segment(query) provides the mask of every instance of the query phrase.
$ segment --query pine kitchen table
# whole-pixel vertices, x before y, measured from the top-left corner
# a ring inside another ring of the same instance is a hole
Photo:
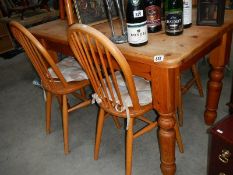
[[[147,45],[139,47],[132,47],[127,43],[117,45],[129,63],[134,74],[141,76],[151,81],[152,88],[153,104],[154,108],[159,114],[159,139],[161,158],[161,170],[164,175],[174,175],[176,170],[175,157],[175,134],[174,130],[175,120],[173,116],[175,115],[177,106],[180,80],[180,73],[185,70],[190,68],[194,63],[203,58],[206,54],[210,53],[209,61],[211,66],[211,71],[209,75],[208,88],[205,111],[203,111],[204,120],[207,125],[212,125],[216,119],[217,113],[217,109],[222,87],[222,80],[224,76],[224,66],[228,63],[231,45],[233,25],[233,11],[225,11],[225,21],[223,25],[219,27],[200,26],[196,26],[194,20],[192,27],[184,30],[183,34],[178,36],[167,36],[163,29],[161,32],[149,34],[149,41]],[[46,23],[30,28],[30,31],[38,38],[54,57],[56,57],[55,51],[68,55],[73,55],[67,40],[67,35],[68,25],[66,20],[59,19],[54,21]],[[103,23],[93,26],[108,36],[110,35],[110,28],[108,23]],[[157,55],[164,55],[164,60],[155,59]]]

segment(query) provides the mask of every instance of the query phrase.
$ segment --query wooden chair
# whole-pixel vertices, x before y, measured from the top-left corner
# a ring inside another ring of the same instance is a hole
[[[182,126],[183,124],[183,110],[182,95],[184,95],[195,83],[196,85],[200,96],[203,97],[204,95],[201,81],[198,69],[197,68],[196,64],[194,64],[194,66],[193,64],[191,68],[192,74],[192,78],[185,83],[184,85],[180,84],[180,93],[178,99],[179,97],[178,107],[178,111],[179,125]],[[181,75],[182,77],[182,74]]]
[[[150,86],[150,82],[136,76],[133,76],[129,65],[125,58],[117,47],[104,35],[102,33],[91,27],[83,24],[73,24],[68,31],[68,40],[71,48],[74,54],[84,69],[87,74],[95,92],[93,97],[99,105],[100,107],[98,118],[94,155],[94,159],[97,160],[99,155],[99,150],[104,121],[108,115],[107,114],[118,117],[126,118],[127,122],[126,150],[126,175],[130,175],[132,170],[132,158],[133,140],[156,127],[158,125],[157,121],[151,121],[144,116],[145,113],[153,109],[152,104],[152,98]],[[134,133],[134,123],[135,119],[138,119],[148,124],[143,128]],[[176,136],[179,148],[183,153],[183,147],[178,126],[175,125]]]
[[[42,86],[46,93],[46,133],[50,133],[51,110],[52,96],[55,95],[60,99],[60,103],[62,111],[63,132],[64,144],[64,153],[68,154],[69,150],[68,137],[68,113],[73,111],[76,109],[86,106],[90,104],[91,100],[86,98],[84,88],[89,85],[89,81],[87,78],[79,81],[74,81],[68,82],[66,77],[64,75],[59,69],[60,63],[56,63],[44,47],[40,43],[27,29],[17,22],[13,21],[10,24],[10,28],[14,37],[15,37],[17,41],[21,44],[25,51],[28,57],[32,63],[41,79]],[[74,106],[70,106],[67,101],[67,95],[74,93],[80,89],[81,93],[76,93],[75,95],[84,101]],[[56,77],[55,79],[54,74]]]

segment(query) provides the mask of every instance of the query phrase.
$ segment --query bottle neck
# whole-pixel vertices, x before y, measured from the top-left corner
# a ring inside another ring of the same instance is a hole
[[[127,23],[140,23],[146,21],[146,17],[144,5],[142,0],[129,0],[128,2],[126,18],[127,19]]]
[[[165,4],[164,5],[165,11],[169,11],[167,10],[172,11],[183,10],[183,0],[165,0]]]

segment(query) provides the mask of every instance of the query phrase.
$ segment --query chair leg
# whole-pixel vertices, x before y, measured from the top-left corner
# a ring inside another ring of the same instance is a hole
[[[51,130],[51,110],[52,98],[52,94],[50,92],[46,91],[46,134],[50,134]]]
[[[66,95],[62,95],[62,110],[63,126],[63,131],[64,147],[64,153],[67,154],[69,153],[69,149],[68,136],[68,112],[67,99]]]
[[[80,90],[81,96],[86,97],[86,93],[84,88],[81,88]]]
[[[62,109],[62,96],[60,95],[56,95],[58,103],[59,103],[60,109]]]
[[[191,66],[193,67],[190,69],[192,69],[192,73],[195,79],[195,82],[199,92],[199,94],[202,98],[204,95],[202,85],[199,73],[195,64]]]
[[[175,115],[174,114],[174,118],[176,122],[174,127],[175,131],[177,144],[180,152],[183,153],[184,152],[184,148],[181,135],[180,133],[179,126],[177,123],[177,120]]]
[[[133,128],[134,118],[130,118],[130,120],[129,127],[127,131],[126,142],[126,175],[131,175],[132,173],[132,160],[133,144]]]
[[[114,121],[114,125],[115,123],[116,128],[120,129],[121,127],[121,125],[118,118],[119,117],[113,116],[112,117]]]
[[[98,160],[99,155],[99,151],[101,139],[103,128],[104,121],[105,117],[105,112],[101,107],[99,112],[98,119],[97,127],[96,136],[95,144],[94,153],[94,160]]]
[[[178,105],[178,111],[179,121],[179,125],[182,126],[183,124],[183,109],[182,98],[182,94],[186,93],[188,90],[193,84],[194,83],[196,83],[196,85],[198,89],[199,94],[202,98],[204,95],[202,85],[199,73],[195,64],[193,64],[191,68],[192,73],[193,75],[193,79],[191,79],[182,89],[182,87],[180,88]]]
[[[183,126],[183,106],[182,95],[182,91],[180,86],[179,90],[178,99],[178,110],[177,108],[178,112],[178,116],[179,126]]]

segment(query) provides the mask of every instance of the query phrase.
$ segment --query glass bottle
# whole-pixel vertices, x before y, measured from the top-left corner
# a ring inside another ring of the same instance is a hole
[[[182,34],[183,30],[183,0],[165,0],[164,9],[165,7],[165,31],[167,35],[169,35],[173,36]]]
[[[183,0],[183,26],[184,28],[188,28],[191,27],[192,23],[192,0]]]
[[[132,46],[140,46],[144,45],[148,43],[148,37],[147,26],[146,22],[147,22],[145,10],[144,5],[144,1],[142,0],[128,0],[126,15],[127,28],[128,40],[129,44]]]
[[[148,32],[151,33],[157,32],[161,30],[162,27],[161,22],[161,0],[146,0],[146,8],[147,24]]]

